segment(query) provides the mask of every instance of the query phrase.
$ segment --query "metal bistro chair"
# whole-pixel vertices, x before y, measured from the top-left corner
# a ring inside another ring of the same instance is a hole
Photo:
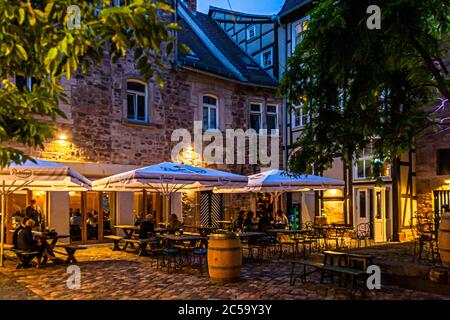
[[[422,255],[424,248],[428,245],[430,249],[431,253],[431,259],[433,264],[440,259],[439,256],[438,246],[437,235],[433,227],[434,222],[426,222],[424,218],[417,215],[413,217],[412,216],[410,226],[414,240],[414,246],[413,261],[416,261],[416,256],[418,261],[422,261]]]
[[[357,247],[360,248],[361,246],[361,242],[364,241],[364,246],[367,247],[367,242],[370,241],[370,223],[359,223],[350,238],[350,248],[351,246],[352,241],[354,241],[357,243]]]

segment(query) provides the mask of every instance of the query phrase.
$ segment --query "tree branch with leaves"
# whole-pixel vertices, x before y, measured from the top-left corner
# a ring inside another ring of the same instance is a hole
[[[107,50],[113,62],[133,51],[138,70],[147,79],[154,78],[162,87],[163,83],[161,72],[167,65],[167,57],[172,54],[174,46],[174,32],[180,28],[172,19],[173,9],[170,5],[162,1],[140,0],[131,0],[120,6],[112,6],[109,0],[94,0],[90,1],[78,0],[20,1],[0,0],[0,94],[0,166],[4,167],[11,162],[21,163],[29,157],[24,152],[10,145],[17,144],[28,147],[42,148],[45,141],[53,136],[56,127],[52,123],[58,116],[65,117],[59,107],[60,103],[66,102],[63,87],[59,84],[63,78],[70,79],[76,71],[87,75],[94,66],[98,65]],[[31,90],[18,88],[12,80],[16,76],[36,78],[36,82]],[[74,24],[74,15],[79,13],[80,25]],[[76,12],[67,9],[72,5],[76,5]]]

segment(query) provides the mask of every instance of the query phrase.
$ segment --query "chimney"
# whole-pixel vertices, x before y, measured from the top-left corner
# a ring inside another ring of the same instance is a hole
[[[184,0],[186,4],[188,9],[193,12],[196,12],[197,10],[197,0]]]

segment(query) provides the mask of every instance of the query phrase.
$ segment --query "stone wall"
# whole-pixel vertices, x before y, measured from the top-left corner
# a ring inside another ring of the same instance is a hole
[[[276,103],[279,109],[278,119],[280,132],[283,117],[281,101],[275,99],[275,90],[243,85],[206,75],[181,69],[169,69],[164,72],[165,87],[161,89],[153,80],[148,82],[148,101],[149,123],[140,125],[129,123],[124,116],[126,108],[126,79],[144,80],[137,72],[133,58],[122,59],[116,64],[112,64],[106,56],[100,65],[95,68],[90,76],[78,74],[70,80],[62,82],[70,103],[62,107],[68,119],[57,119],[59,129],[55,139],[46,143],[44,150],[26,150],[34,156],[54,160],[142,166],[171,160],[171,150],[179,142],[171,142],[172,130],[184,128],[193,134],[193,120],[202,121],[202,94],[211,94],[219,98],[220,128],[224,134],[226,129],[240,129],[247,130],[249,126],[249,102]],[[252,174],[260,171],[260,165],[236,164],[227,165],[223,164],[214,165],[202,164],[221,170],[228,170],[240,174]],[[279,138],[279,162],[282,166],[282,142]],[[57,139],[62,133],[68,138],[65,142]],[[204,149],[208,143],[203,143]]]
[[[431,212],[433,211],[433,190],[441,190],[450,188],[445,182],[445,181],[450,179],[450,175],[437,175],[438,153],[438,149],[450,149],[450,131],[442,129],[446,128],[430,127],[417,139],[416,148],[416,174],[418,202],[418,211]],[[448,105],[435,114],[440,118],[450,117],[450,106]]]

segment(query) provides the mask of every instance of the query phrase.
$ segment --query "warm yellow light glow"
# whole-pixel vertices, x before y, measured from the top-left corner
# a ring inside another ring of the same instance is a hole
[[[336,195],[338,191],[337,189],[332,189],[330,190],[329,191],[331,195]]]
[[[445,181],[446,184],[450,184],[450,179],[446,180]]]
[[[60,134],[58,138],[60,140],[67,140],[68,138],[67,139],[67,135],[63,134]]]
[[[75,196],[75,192],[74,191],[70,191],[69,194],[71,196]]]
[[[43,191],[37,191],[36,194],[36,196],[42,196],[46,193]]]

